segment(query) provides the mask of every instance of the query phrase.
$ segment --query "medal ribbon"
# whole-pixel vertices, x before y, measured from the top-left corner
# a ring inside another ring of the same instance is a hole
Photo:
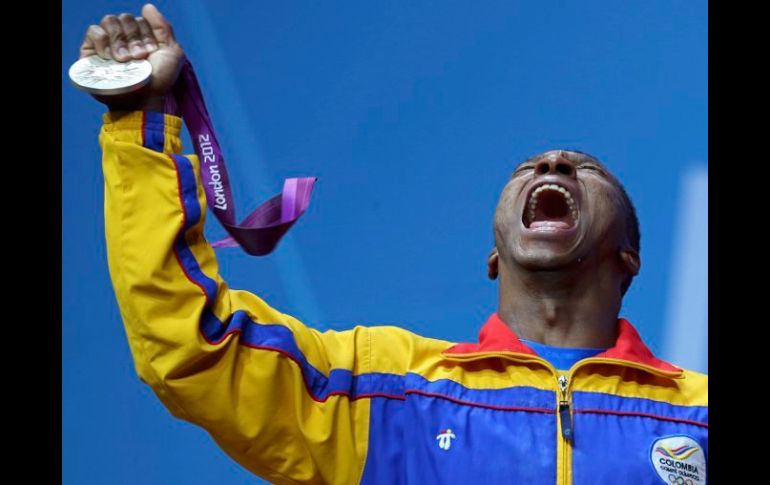
[[[173,97],[169,102],[175,102],[192,137],[194,149],[200,160],[200,168],[208,206],[230,236],[212,244],[214,248],[239,246],[248,254],[258,256],[266,255],[273,251],[280,240],[292,226],[304,213],[308,206],[316,177],[290,178],[285,180],[282,192],[265,202],[243,219],[239,225],[236,220],[234,203],[224,158],[203,99],[202,93],[191,63],[185,58],[178,80],[172,89]]]

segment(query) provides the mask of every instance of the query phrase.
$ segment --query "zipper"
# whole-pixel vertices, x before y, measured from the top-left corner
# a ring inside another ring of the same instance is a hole
[[[562,436],[566,441],[571,442],[573,438],[573,429],[570,408],[570,402],[567,395],[567,389],[569,382],[569,378],[564,375],[558,376],[558,383],[561,394],[558,409],[559,418],[561,423],[561,432]]]
[[[558,427],[560,431],[560,437],[557,437],[557,460],[558,458],[557,484],[566,485],[571,483],[571,445],[573,441],[574,432],[570,408],[569,389],[571,372],[566,375],[562,375],[556,374],[559,393],[557,405]]]

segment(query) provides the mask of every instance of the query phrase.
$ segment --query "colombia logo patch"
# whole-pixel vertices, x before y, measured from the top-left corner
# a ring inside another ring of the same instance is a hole
[[[652,443],[650,454],[651,464],[662,481],[667,484],[684,485],[700,485],[706,483],[706,465],[704,451],[694,439],[685,435],[677,435],[660,438]]]

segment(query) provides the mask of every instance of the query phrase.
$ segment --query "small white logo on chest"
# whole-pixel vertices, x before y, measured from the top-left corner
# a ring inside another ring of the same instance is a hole
[[[456,436],[451,429],[447,428],[447,429],[441,431],[441,433],[436,436],[440,448],[444,450],[448,450],[451,445],[451,440],[456,438]]]

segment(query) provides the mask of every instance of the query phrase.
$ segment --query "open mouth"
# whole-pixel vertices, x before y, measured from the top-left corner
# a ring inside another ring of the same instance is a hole
[[[542,231],[553,231],[568,230],[577,226],[579,215],[577,205],[571,193],[565,187],[554,184],[544,184],[535,188],[530,194],[523,216],[523,222],[525,227],[531,230]]]

